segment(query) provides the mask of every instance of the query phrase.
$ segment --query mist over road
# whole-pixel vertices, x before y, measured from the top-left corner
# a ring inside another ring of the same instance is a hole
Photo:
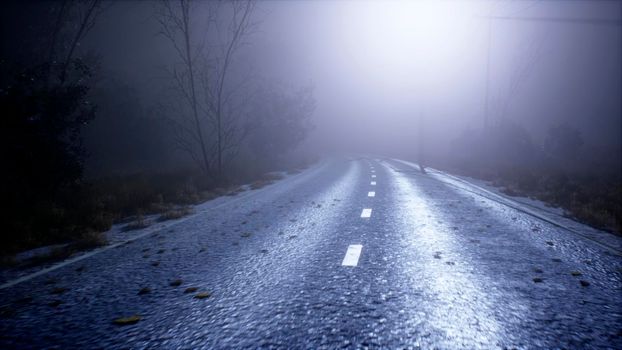
[[[622,240],[547,212],[503,199],[451,176],[433,170],[424,176],[410,163],[388,159],[362,158],[333,158],[262,189],[220,199],[206,209],[133,242],[108,249],[78,262],[0,290],[0,305],[12,305],[12,314],[0,317],[0,348],[187,348],[431,348],[622,348]],[[121,327],[112,323],[113,319],[136,314],[142,317],[136,324]],[[209,292],[209,297],[195,298],[201,292]]]

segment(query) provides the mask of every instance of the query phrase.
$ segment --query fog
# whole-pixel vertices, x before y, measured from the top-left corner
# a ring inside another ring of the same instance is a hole
[[[312,86],[317,105],[312,117],[313,130],[302,146],[315,153],[350,152],[412,157],[416,152],[418,134],[423,127],[425,153],[432,159],[441,159],[451,151],[450,144],[464,129],[483,128],[488,117],[490,124],[501,119],[509,119],[523,126],[531,135],[535,144],[543,144],[548,126],[566,121],[581,131],[585,144],[583,151],[620,153],[620,45],[619,4],[615,2],[399,2],[259,1],[253,15],[256,27],[248,37],[237,61],[237,69],[288,86]],[[143,108],[153,111],[159,107],[153,102],[166,93],[166,78],[162,66],[174,59],[171,49],[157,33],[158,29],[153,17],[153,3],[116,3],[102,17],[85,46],[101,54],[102,84],[127,84],[141,99]],[[540,21],[520,20],[524,18],[544,18]],[[565,22],[556,19],[577,20]]]
[[[493,20],[489,47],[487,15],[508,16],[574,17],[611,19],[619,18],[618,4],[580,2],[558,3],[480,3],[470,2],[408,5],[412,2],[390,4],[366,3],[277,2],[266,4],[270,11],[266,23],[266,46],[272,54],[265,60],[279,63],[274,72],[281,71],[284,77],[313,81],[319,105],[315,114],[317,129],[313,137],[327,147],[385,154],[408,154],[414,146],[418,118],[424,116],[426,142],[431,152],[445,152],[447,143],[463,128],[483,127],[486,111],[487,62],[489,58],[489,119],[509,118],[522,123],[540,143],[549,124],[567,120],[582,130],[587,142],[595,147],[620,148],[620,27],[570,23],[547,23]],[[521,69],[519,86],[513,89],[516,71]],[[416,25],[418,18],[439,23]],[[407,30],[425,30],[423,35]]]
[[[5,175],[6,195],[18,202],[14,215],[26,214],[34,201],[43,201],[49,210],[74,203],[73,195],[114,175],[120,183],[103,188],[94,198],[111,189],[128,188],[125,177],[141,176],[172,185],[166,191],[144,186],[153,200],[177,202],[178,197],[164,198],[163,192],[178,193],[192,187],[190,204],[199,202],[203,192],[249,183],[269,172],[295,170],[334,155],[391,157],[414,161],[421,165],[489,181],[511,193],[539,198],[585,216],[585,220],[610,228],[619,226],[619,199],[622,162],[622,56],[622,5],[613,1],[117,1],[86,0],[76,1],[7,2],[2,4],[0,78],[4,119],[4,159],[11,172]],[[153,179],[168,173],[179,182]],[[114,217],[128,213],[111,209]]]

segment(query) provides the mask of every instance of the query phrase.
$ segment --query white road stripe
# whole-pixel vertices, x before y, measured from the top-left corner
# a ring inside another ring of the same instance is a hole
[[[376,175],[371,175],[372,178],[376,178]]]
[[[368,208],[364,208],[366,209],[363,209],[361,214],[361,218],[369,218],[371,216],[372,210],[373,209]]]
[[[368,193],[368,197],[375,197],[375,191],[369,191]]]
[[[376,184],[376,181],[371,181],[370,185],[371,184],[373,186],[377,185]]]
[[[356,245],[349,245],[343,260],[342,262],[342,266],[356,266],[358,265],[358,261],[361,253],[362,247],[362,245],[358,244],[354,244]]]

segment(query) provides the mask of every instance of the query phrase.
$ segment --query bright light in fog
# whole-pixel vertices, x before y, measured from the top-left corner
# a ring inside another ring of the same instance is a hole
[[[423,1],[368,1],[366,2],[348,2],[343,13],[344,42],[352,59],[360,68],[367,69],[370,74],[378,74],[385,78],[407,78],[414,73],[428,75],[433,74],[455,60],[459,60],[462,51],[469,49],[465,35],[473,10],[471,2]]]

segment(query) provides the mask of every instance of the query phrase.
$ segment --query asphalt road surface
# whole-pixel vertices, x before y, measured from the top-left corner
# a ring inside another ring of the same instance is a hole
[[[87,258],[0,288],[0,349],[59,348],[204,349],[278,348],[283,349],[360,348],[457,349],[622,348],[622,276],[621,239],[531,207],[515,205],[439,172],[419,173],[412,164],[395,160],[366,158],[353,159],[340,158],[325,161],[267,187],[206,203],[196,214],[156,229],[136,240],[101,250]],[[141,319],[132,325],[116,325],[112,320],[138,314]]]

